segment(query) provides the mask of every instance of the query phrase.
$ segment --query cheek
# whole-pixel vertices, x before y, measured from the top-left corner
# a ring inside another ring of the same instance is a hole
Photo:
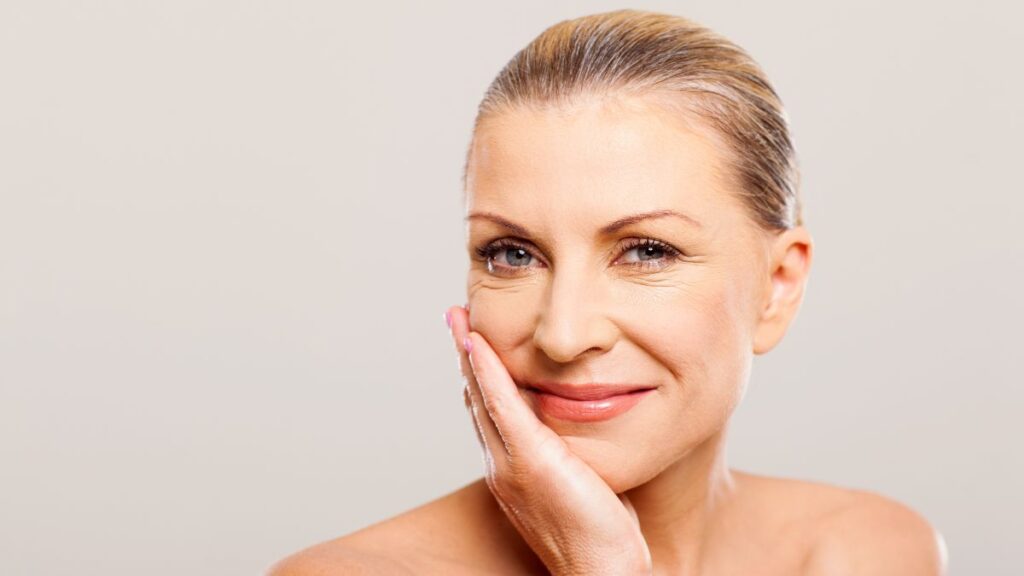
[[[679,288],[637,304],[623,315],[624,329],[642,350],[678,377],[703,373],[713,362],[730,356],[739,344],[740,335],[734,294],[722,286],[702,285],[699,289]]]
[[[483,336],[497,352],[514,350],[518,343],[530,339],[535,323],[535,316],[540,304],[539,299],[543,292],[536,286],[527,283],[497,287],[487,286],[482,283],[471,286],[468,294],[469,314],[469,328]]]
[[[714,432],[723,425],[744,394],[752,354],[746,322],[746,291],[735,283],[722,281],[702,286],[701,290],[683,291],[637,308],[632,315],[631,336],[663,373],[668,385],[665,407],[673,413],[667,416],[682,427],[682,437],[695,441]]]

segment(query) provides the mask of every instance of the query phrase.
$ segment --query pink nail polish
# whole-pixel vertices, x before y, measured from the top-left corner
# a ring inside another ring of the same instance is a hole
[[[467,335],[464,339],[463,344],[467,354],[472,352],[472,342],[471,338]]]
[[[451,315],[449,311],[445,310],[444,314],[444,318],[448,328],[451,328],[452,324]]]

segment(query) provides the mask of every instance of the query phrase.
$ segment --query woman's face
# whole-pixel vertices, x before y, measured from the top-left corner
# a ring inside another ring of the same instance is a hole
[[[665,109],[637,98],[593,99],[572,107],[542,111],[519,108],[493,115],[478,128],[467,173],[468,250],[472,259],[467,281],[471,328],[488,339],[534,412],[618,493],[649,480],[723,427],[744,393],[754,348],[753,335],[770,286],[765,239],[746,214],[735,193],[722,182],[722,151],[708,130],[690,130]],[[630,410],[606,421],[578,422],[548,417],[525,388],[538,381],[571,384],[593,383],[630,384],[658,387]],[[648,213],[663,215],[627,221],[622,219]]]

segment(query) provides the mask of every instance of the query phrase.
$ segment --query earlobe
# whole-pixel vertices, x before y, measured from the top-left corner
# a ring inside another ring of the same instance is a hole
[[[770,294],[762,310],[754,336],[753,347],[754,354],[764,354],[776,346],[797,314],[801,305],[810,269],[813,251],[813,241],[805,228],[799,226],[781,233],[775,240],[770,252],[769,263],[769,273],[767,290]]]

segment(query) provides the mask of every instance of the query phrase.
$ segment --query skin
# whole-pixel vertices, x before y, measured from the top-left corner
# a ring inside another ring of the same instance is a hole
[[[590,97],[555,109],[508,109],[482,122],[475,136],[467,176],[468,304],[449,308],[446,316],[465,380],[465,401],[485,457],[485,477],[413,510],[288,557],[270,569],[273,576],[309,574],[761,574],[934,576],[945,573],[946,555],[941,536],[921,514],[878,494],[803,481],[750,474],[726,466],[725,449],[729,418],[745,393],[753,355],[766,353],[779,343],[800,308],[812,259],[813,241],[803,226],[768,234],[755,225],[729,178],[727,146],[696,117],[683,117],[653,97],[614,96]],[[551,418],[537,408],[526,384],[538,380],[644,384],[658,387],[630,411],[606,421],[578,423]],[[601,228],[626,216],[668,210],[688,215],[644,218],[604,234]],[[656,239],[679,252],[633,245],[639,239]],[[516,243],[494,247],[501,238]]]

